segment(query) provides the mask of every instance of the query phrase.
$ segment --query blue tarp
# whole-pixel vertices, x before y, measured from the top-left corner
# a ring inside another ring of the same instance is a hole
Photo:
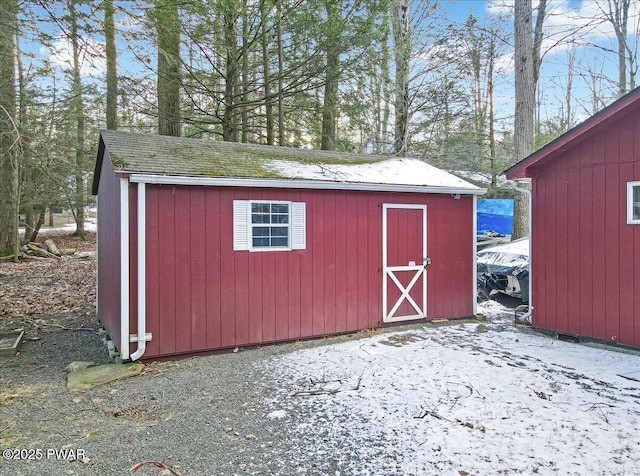
[[[477,208],[477,233],[482,234],[487,231],[492,231],[507,235],[512,234],[514,199],[483,199],[478,201]]]

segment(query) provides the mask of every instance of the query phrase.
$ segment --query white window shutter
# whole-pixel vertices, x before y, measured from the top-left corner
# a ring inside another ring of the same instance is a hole
[[[303,202],[292,202],[291,207],[291,249],[306,249],[306,204]]]
[[[250,217],[249,208],[249,201],[245,200],[233,200],[233,247],[234,251],[245,250],[249,250],[249,221]]]

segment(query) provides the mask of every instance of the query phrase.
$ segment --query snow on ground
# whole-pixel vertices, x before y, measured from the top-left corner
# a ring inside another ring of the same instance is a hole
[[[76,226],[75,222],[55,227],[42,226],[38,232],[42,234],[64,232],[72,233],[76,230]],[[97,231],[97,217],[90,217],[85,220],[84,224],[84,228],[85,232],[94,233]],[[19,234],[22,235],[24,234],[24,228],[19,228]]]
[[[282,385],[281,396],[269,404],[278,417],[290,420],[287,428],[291,441],[306,441],[304,449],[318,458],[335,459],[340,470],[330,474],[460,475],[521,474],[640,474],[640,382],[622,378],[640,370],[640,355],[559,341],[512,324],[513,313],[494,300],[479,305],[478,311],[488,316],[488,322],[420,326],[401,332],[383,333],[347,342],[298,351],[268,363]]]

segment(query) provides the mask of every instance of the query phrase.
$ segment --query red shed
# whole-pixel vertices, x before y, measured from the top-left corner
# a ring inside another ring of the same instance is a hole
[[[98,195],[98,316],[123,359],[149,358],[349,332],[403,321],[469,317],[475,313],[475,197],[484,190],[418,160],[159,136],[102,131],[92,192]]]
[[[554,332],[640,347],[640,89],[636,89],[508,170],[507,177],[513,180],[530,180],[532,184],[532,204],[531,265],[533,314],[532,322],[535,327]]]

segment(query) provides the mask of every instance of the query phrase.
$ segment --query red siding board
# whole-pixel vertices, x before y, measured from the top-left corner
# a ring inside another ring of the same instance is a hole
[[[621,192],[619,188],[619,164],[610,164],[605,167],[605,219],[604,226],[606,231],[604,244],[605,248],[605,315],[605,338],[609,341],[616,341],[619,336],[620,296],[620,265],[619,261],[620,247],[620,229],[619,225],[623,215],[620,205]],[[617,157],[617,140],[615,152]]]
[[[593,261],[592,231],[593,219],[593,203],[594,197],[592,192],[593,184],[593,171],[591,167],[582,167],[580,171],[579,198],[579,223],[577,245],[579,252],[579,305],[577,316],[575,310],[571,317],[577,330],[576,334],[583,335],[592,335],[593,329],[593,294],[592,287],[594,274]],[[580,155],[589,155],[590,149],[584,148]]]
[[[263,289],[263,293],[261,297],[263,303],[262,310],[263,334],[263,339],[267,342],[276,341],[276,313],[277,315],[275,295],[279,290],[276,283],[275,252],[258,252],[256,259],[261,259],[263,264],[262,285]]]
[[[558,224],[557,221],[557,178],[553,172],[550,172],[547,178],[546,195],[547,208],[545,234],[544,238],[546,245],[546,265],[545,288],[546,301],[545,316],[545,325],[557,329],[557,266],[558,260],[557,251],[556,232]]]
[[[275,340],[285,340],[289,338],[288,331],[288,269],[287,264],[288,252],[273,252],[276,272],[274,300],[275,306],[274,314],[275,328]]]
[[[176,217],[175,212],[175,186],[162,187],[158,197],[159,203],[159,222],[158,226],[159,244],[159,253],[157,257],[159,270],[159,317],[160,323],[158,340],[163,353],[172,354],[176,352],[176,273],[175,238]]]
[[[236,303],[234,289],[235,277],[235,261],[236,253],[232,253],[233,247],[233,242],[232,231],[233,227],[232,206],[234,197],[233,193],[229,194],[225,193],[221,194],[219,223],[221,231],[220,240],[221,282],[220,333],[222,347],[231,347],[235,345],[237,336],[236,331],[235,306]]]
[[[151,355],[156,355],[161,354],[160,339],[161,328],[160,321],[160,282],[161,276],[159,270],[159,262],[157,258],[160,254],[159,233],[155,232],[159,229],[159,186],[146,186],[146,225],[147,227],[146,240],[146,324],[147,332],[152,333],[152,340],[146,343],[146,352]]]
[[[593,254],[593,278],[592,282],[593,304],[593,337],[600,339],[605,339],[605,318],[606,306],[605,301],[606,273],[605,275],[606,265],[605,250],[604,246],[606,238],[606,231],[605,227],[606,217],[605,201],[604,198],[606,194],[605,173],[605,166],[598,166],[593,168],[593,193],[594,199],[592,203],[592,232]]]
[[[188,352],[194,348],[192,340],[192,327],[193,323],[191,313],[192,294],[191,269],[192,263],[190,241],[191,236],[190,225],[193,221],[191,210],[190,189],[183,187],[176,187],[174,192],[175,228],[175,298],[176,352]]]
[[[556,238],[557,266],[556,269],[556,283],[557,307],[555,312],[556,316],[556,327],[563,332],[569,332],[568,300],[561,296],[567,296],[569,280],[571,279],[568,267],[568,254],[569,250],[568,243],[569,238],[567,226],[556,226],[555,232]],[[568,223],[569,216],[568,203],[568,173],[567,169],[563,168],[557,171],[556,195],[557,205],[556,224]]]
[[[619,321],[619,333],[616,340],[621,343],[627,345],[636,345],[636,341],[634,333],[634,295],[636,294],[634,284],[634,229],[636,226],[626,224],[626,204],[623,200],[621,204],[620,229],[619,239],[620,247],[619,294],[620,298]],[[626,191],[626,183],[633,180],[633,171],[634,167],[632,163],[625,163],[620,166],[620,181],[619,186],[620,190]],[[632,151],[627,151],[626,156],[632,155]],[[624,194],[621,194],[621,199],[627,198]]]
[[[371,327],[371,317],[368,312],[367,300],[369,295],[367,278],[370,272],[369,259],[367,254],[369,237],[367,232],[368,228],[369,210],[368,200],[366,194],[358,194],[358,227],[357,238],[358,242],[357,253],[357,299],[358,305],[357,324],[357,328],[360,329]]]
[[[368,287],[370,295],[367,301],[371,328],[382,324],[382,273],[381,269],[382,265],[382,203],[377,195],[370,193],[368,196],[368,208],[370,216],[368,223],[368,252],[370,272],[368,278]]]
[[[345,200],[336,200],[335,205],[335,215],[334,220],[335,230],[335,278],[334,282],[335,290],[335,314],[336,320],[335,327],[335,331],[339,333],[347,331],[347,322],[346,318],[347,312],[347,276],[349,269],[347,266],[347,256],[348,252],[347,247],[343,245],[346,241],[346,228],[347,220]]]
[[[190,261],[191,303],[190,307],[191,313],[190,317],[192,345],[194,350],[205,350],[207,346],[207,320],[206,297],[206,262],[204,258],[207,252],[206,239],[206,211],[205,194],[190,188],[191,209],[190,214]]]
[[[336,218],[336,198],[334,194],[328,194],[324,195],[325,225],[324,247],[325,251],[324,263],[325,277],[325,302],[324,325],[325,333],[329,334],[337,332],[336,307],[336,296],[337,292],[336,283],[337,271],[336,264],[336,245],[337,241]]]
[[[351,298],[347,300],[346,329],[348,331],[357,330],[357,312],[358,308],[357,295],[357,250],[359,245],[357,234],[357,222],[358,218],[357,209],[357,194],[350,194],[346,196],[347,201],[346,210],[346,219],[345,240],[347,256],[346,293]]]
[[[308,210],[308,217],[314,217],[314,221],[313,233],[311,237],[311,252],[313,256],[312,272],[313,280],[312,305],[313,303],[312,318],[312,331],[313,335],[323,335],[325,332],[325,318],[324,314],[325,296],[325,272],[326,266],[324,248],[324,239],[326,232],[324,223],[325,219],[323,192],[317,191],[312,194],[311,210]]]
[[[212,188],[205,188],[203,193],[205,194],[206,220],[205,225],[206,247],[205,259],[206,265],[206,298],[207,320],[207,347],[213,349],[222,347],[221,332],[221,299],[222,295],[221,276],[222,272],[220,215],[221,215],[220,196],[220,189]]]

